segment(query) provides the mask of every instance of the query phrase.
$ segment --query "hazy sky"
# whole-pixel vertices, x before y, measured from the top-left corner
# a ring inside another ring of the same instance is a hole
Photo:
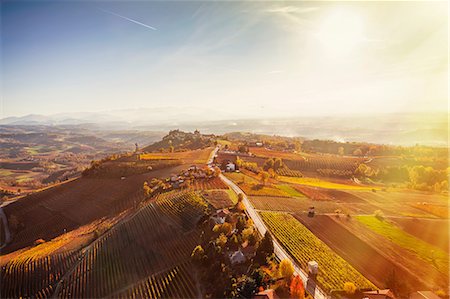
[[[249,116],[266,116],[272,114],[300,115],[437,110],[447,111],[448,39],[448,2],[252,2],[119,2],[91,1],[63,2],[1,1],[2,116],[18,116],[32,113],[45,114],[76,111],[98,111],[146,107],[177,106],[244,111]]]

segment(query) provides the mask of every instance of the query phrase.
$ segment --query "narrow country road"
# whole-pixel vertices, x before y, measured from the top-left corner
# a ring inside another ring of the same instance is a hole
[[[312,290],[308,288],[308,279],[307,275],[289,254],[285,250],[271,233],[273,239],[274,251],[275,255],[281,260],[286,259],[290,260],[294,266],[295,272],[302,279],[306,289],[312,294],[315,299],[324,299],[328,298],[325,292],[318,287],[317,286]],[[260,216],[248,199],[245,193],[233,182],[227,178],[222,174],[218,175],[226,185],[227,184],[236,194],[243,194],[243,202],[246,207],[248,215],[253,221],[255,226],[258,230],[261,235],[264,235],[268,230],[265,224]],[[212,153],[208,164],[212,163],[214,157],[219,149],[217,146]]]

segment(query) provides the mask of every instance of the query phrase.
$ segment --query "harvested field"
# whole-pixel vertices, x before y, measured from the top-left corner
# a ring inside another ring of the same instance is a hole
[[[445,289],[448,285],[448,261],[438,260],[443,257],[448,260],[448,252],[441,253],[443,250],[428,244],[424,247],[435,248],[436,252],[436,263],[431,260],[432,251],[428,250],[425,255],[428,255],[428,261],[419,256],[419,254],[425,242],[404,232],[389,221],[385,220],[385,225],[390,225],[378,233],[377,227],[369,227],[361,222],[358,218],[365,218],[369,221],[376,217],[370,216],[357,216],[351,218],[349,221],[343,217],[341,218],[329,217],[344,227],[357,237],[381,252],[382,255],[397,264],[397,268],[395,268],[395,275],[399,284],[400,293],[408,297],[409,291],[420,289],[437,289],[441,288]],[[402,268],[407,269],[420,283],[418,288],[412,283],[408,286],[404,286],[397,273]],[[409,242],[409,246],[404,248],[405,242]],[[391,277],[393,273],[387,273],[387,278]]]
[[[401,229],[410,234],[429,243],[446,251],[449,252],[449,220],[429,219],[407,218],[392,217],[388,219],[395,222]]]
[[[356,219],[369,229],[393,242],[414,255],[426,263],[433,265],[436,271],[440,273],[444,277],[445,275],[448,279],[449,257],[448,253],[403,231],[396,225],[388,221],[379,219],[373,216],[356,216]]]
[[[228,189],[228,187],[220,178],[216,177],[215,178],[209,179],[195,179],[189,189],[194,190],[204,190],[223,189]]]
[[[436,216],[440,218],[448,219],[449,217],[449,205],[431,204],[424,202],[425,203],[420,203],[412,204],[411,206],[418,209],[422,210]]]
[[[448,205],[448,199],[444,196],[436,194],[429,194],[410,190],[404,191],[379,191],[375,192],[369,191],[360,191],[350,190],[347,192],[363,199],[367,202],[392,215],[397,215],[419,217],[435,218],[438,217],[430,212],[430,211],[423,207],[423,203],[430,205],[444,206]]]
[[[202,192],[202,196],[216,209],[219,209],[229,207],[233,205],[234,204],[230,197],[229,191],[227,190],[207,190]]]
[[[334,197],[328,194],[323,189],[298,185],[293,185],[293,188],[298,191],[305,195],[307,197],[313,200],[322,201],[320,200],[327,201],[331,201],[335,199]]]
[[[347,261],[367,278],[376,284],[379,288],[383,288],[387,287],[386,280],[389,274],[394,268],[397,276],[402,277],[404,282],[408,285],[408,289],[417,289],[417,287],[426,287],[413,274],[414,272],[409,271],[392,260],[382,254],[382,250],[378,249],[375,243],[372,246],[359,238],[338,223],[345,220],[333,220],[331,216],[321,215],[310,218],[306,216],[296,215],[296,218],[300,220],[309,230],[343,258]]]
[[[173,159],[177,159],[182,160],[184,164],[206,164],[207,161],[212,151],[212,148],[207,148],[198,150],[169,153],[149,153],[141,154],[140,157],[141,160],[156,160]]]
[[[249,150],[251,153],[258,157],[266,158],[278,158],[292,160],[305,160],[305,157],[299,154],[291,152],[280,151],[274,150],[270,150],[263,147],[250,147]]]
[[[34,193],[8,205],[3,208],[8,219],[13,237],[12,242],[3,248],[3,252],[10,252],[30,245],[37,239],[51,240],[65,231],[69,231],[103,217],[110,217],[139,203],[144,197],[142,190],[142,183],[152,177],[167,177],[170,173],[180,171],[183,166],[169,168],[153,171],[146,174],[131,176],[124,180],[111,178],[82,178]]]

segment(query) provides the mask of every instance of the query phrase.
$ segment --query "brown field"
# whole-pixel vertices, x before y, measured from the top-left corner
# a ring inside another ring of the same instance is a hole
[[[143,182],[153,177],[166,177],[181,170],[183,165],[154,171],[146,174],[131,176],[123,180],[119,178],[82,178],[39,192],[34,193],[4,207],[4,211],[8,218],[13,235],[13,241],[4,248],[2,252],[10,252],[30,245],[37,239],[49,240],[63,233],[100,218],[114,215],[131,207],[140,202],[143,198],[142,186]]]
[[[401,246],[390,239],[373,231],[356,219],[352,218],[349,221],[343,217],[338,218],[333,216],[329,218],[335,222],[323,229],[323,233],[328,233],[333,226],[341,225],[352,234],[367,244],[373,247],[378,251],[395,266],[389,271],[395,270],[395,274],[397,281],[401,285],[400,291],[404,294],[411,290],[424,289],[445,289],[448,283],[448,271],[446,275],[441,267],[436,266],[431,262],[423,259],[415,253],[414,242],[407,247]],[[352,252],[352,249],[343,247],[341,252]],[[390,272],[384,274],[386,278]],[[405,271],[412,274],[408,276]],[[411,276],[414,277],[409,280]]]
[[[27,297],[36,297],[81,298],[122,297],[128,295],[140,297],[143,292],[151,296],[164,296],[178,298],[186,298],[198,293],[195,277],[189,274],[191,253],[198,241],[200,231],[196,229],[196,223],[203,214],[205,202],[196,193],[172,192],[166,200],[162,194],[156,200],[142,207],[133,215],[124,219],[112,228],[100,233],[100,237],[81,251],[66,246],[72,239],[70,234],[65,234],[51,242],[45,243],[14,255],[9,255],[0,272],[1,283],[0,290],[3,296],[8,298]],[[183,210],[188,206],[189,214]],[[173,221],[179,219],[183,221]]]
[[[448,219],[449,217],[449,206],[447,205],[435,204],[431,204],[424,202],[425,203],[420,203],[412,204],[411,206],[418,209],[422,210],[436,216],[441,218]]]
[[[168,153],[149,153],[141,154],[140,157],[141,160],[153,160],[174,159],[178,159],[182,160],[186,164],[205,164],[210,156],[212,148],[206,148],[198,150]]]
[[[430,210],[421,209],[414,205],[425,203],[432,204],[440,206],[444,206],[448,205],[448,198],[442,195],[434,194],[409,190],[401,191],[379,191],[378,192],[349,190],[348,193],[352,194],[362,199],[381,210],[383,210],[386,214],[394,216],[396,215],[418,217],[434,218],[438,217],[429,211]]]
[[[367,278],[376,284],[380,288],[388,287],[386,283],[389,274],[394,270],[397,277],[401,277],[402,283],[406,284],[406,289],[416,289],[427,285],[420,281],[420,277],[417,277],[413,271],[409,270],[395,260],[384,255],[382,247],[375,240],[368,242],[355,235],[339,223],[348,220],[333,220],[334,216],[327,216],[323,215],[312,218],[297,215],[296,217],[310,230],[318,237],[337,253],[346,260]]]
[[[202,190],[223,189],[228,189],[228,187],[220,178],[216,177],[215,178],[209,179],[198,179],[194,180],[189,189],[194,190]]]
[[[431,219],[403,218],[393,217],[395,218],[388,218],[393,221],[406,232],[433,245],[438,247],[448,252],[449,252],[449,220]]]
[[[322,200],[327,201],[331,201],[335,199],[334,197],[330,195],[323,189],[315,187],[309,187],[301,185],[293,185],[293,188],[300,192],[309,198],[313,200],[318,200],[318,201]]]
[[[296,153],[290,152],[280,151],[274,150],[270,150],[263,147],[250,147],[249,150],[251,153],[258,157],[269,158],[278,158],[290,160],[305,160],[305,156]]]
[[[239,186],[247,195],[254,196],[261,196],[282,197],[289,197],[289,195],[285,192],[277,188],[269,186],[256,185],[248,184],[240,184]]]
[[[230,195],[227,190],[207,190],[202,192],[203,197],[216,209],[219,209],[229,207],[233,205],[233,201],[231,200]]]

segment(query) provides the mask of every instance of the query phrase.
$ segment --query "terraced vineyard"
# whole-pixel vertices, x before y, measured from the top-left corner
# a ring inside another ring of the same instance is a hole
[[[188,263],[186,263],[175,267],[174,268],[151,276],[127,289],[127,290],[121,292],[113,295],[114,298],[189,298],[194,298],[198,297],[196,288],[195,287],[195,282],[190,271],[192,266]]]
[[[289,168],[285,166],[277,170],[277,174],[282,176],[299,177],[303,177],[303,175],[300,171],[296,170],[289,169]]]
[[[56,283],[60,280],[64,273],[74,265],[79,256],[78,252],[68,252],[66,253],[52,254],[41,257],[34,257],[28,256],[22,259],[20,255],[12,260],[2,267],[0,274],[1,287],[0,292],[2,298],[46,298],[50,297],[54,290]]]
[[[324,290],[328,292],[335,289],[342,289],[345,282],[352,282],[359,288],[368,288],[375,289],[376,287],[348,263],[334,252],[304,226],[291,215],[278,212],[261,212],[262,218],[274,235],[286,249],[291,256],[295,258],[303,269],[306,270],[308,261],[314,260],[318,262],[319,266],[319,272],[317,276],[317,282]]]
[[[336,156],[322,156],[316,155],[314,156],[309,156],[302,159],[288,160],[283,160],[284,164],[288,166],[290,169],[302,171],[316,171],[320,169],[330,169],[344,171],[349,171],[354,172],[358,166],[363,160],[359,158],[347,158]]]
[[[175,193],[176,197],[171,194],[158,196],[157,203],[161,208],[173,221],[179,225],[185,230],[189,230],[195,227],[195,225],[200,218],[207,212],[208,206],[204,199],[200,195],[195,192],[187,192]]]
[[[125,297],[130,296],[145,298],[179,298],[196,297],[197,292],[195,279],[189,273],[190,254],[199,240],[200,231],[196,229],[196,221],[206,213],[207,204],[197,192],[187,191],[173,191],[168,193],[158,195],[156,200],[142,208],[130,218],[118,223],[82,250],[70,250],[65,248],[74,238],[64,235],[50,242],[33,247],[2,265],[1,276],[1,293],[3,298],[31,297],[36,298],[48,298],[52,296],[67,298]],[[85,234],[93,231],[83,230]]]
[[[150,276],[158,272],[167,270],[187,261],[199,235],[199,231],[193,230],[185,234],[165,216],[164,210],[157,204],[151,203],[130,220],[119,225],[102,237],[89,248],[73,272],[61,286],[58,296],[65,298],[73,297],[84,298],[102,297],[111,295],[119,290],[127,287],[137,281]]]

